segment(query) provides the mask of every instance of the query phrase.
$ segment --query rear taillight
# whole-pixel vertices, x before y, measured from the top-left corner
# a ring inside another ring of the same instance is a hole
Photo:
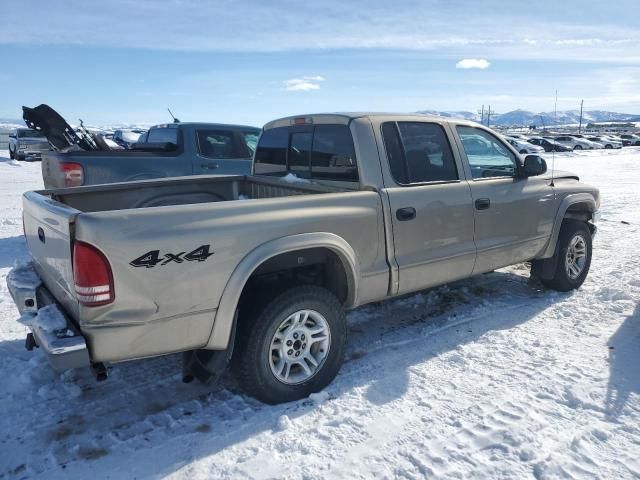
[[[69,187],[80,186],[84,183],[84,175],[82,166],[80,164],[73,162],[61,162],[60,167],[63,174],[65,182],[65,186]]]
[[[97,306],[112,303],[115,297],[113,277],[110,265],[103,253],[93,246],[82,242],[75,242],[73,249],[73,271],[76,296],[79,303],[85,306]]]

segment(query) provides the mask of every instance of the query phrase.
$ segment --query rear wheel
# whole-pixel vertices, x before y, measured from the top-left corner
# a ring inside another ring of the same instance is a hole
[[[574,148],[574,150],[582,150],[583,147],[580,145],[575,145]]]
[[[251,318],[245,319],[240,331],[235,374],[244,390],[249,394],[266,403],[273,404],[287,402],[306,397],[310,394],[321,390],[335,378],[343,362],[347,331],[344,309],[336,297],[324,288],[313,286],[291,288],[278,296]]]
[[[528,153],[527,150],[523,149],[518,153],[525,155],[523,154],[527,154]]]
[[[608,144],[606,146],[605,144],[605,149],[612,149],[612,145]]]
[[[568,291],[579,288],[585,280],[590,268],[592,253],[592,240],[591,233],[585,223],[577,221],[565,221],[562,226],[560,231],[556,253],[557,257],[555,271],[553,275],[550,279],[541,279],[541,282],[546,286],[555,290],[562,291]]]

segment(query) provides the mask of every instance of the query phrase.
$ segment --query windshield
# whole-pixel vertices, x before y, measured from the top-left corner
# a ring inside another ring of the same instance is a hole
[[[26,130],[18,130],[17,133],[17,137],[20,138],[45,138],[43,134],[41,132],[34,130],[28,130],[24,129]]]

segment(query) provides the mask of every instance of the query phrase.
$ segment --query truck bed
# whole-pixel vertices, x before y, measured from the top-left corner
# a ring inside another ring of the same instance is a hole
[[[82,212],[98,212],[173,205],[206,203],[238,200],[261,199],[311,194],[339,192],[345,189],[303,182],[289,183],[277,178],[250,176],[213,176],[203,175],[163,179],[157,179],[117,184],[110,184],[61,189],[42,190],[32,193],[46,197]]]

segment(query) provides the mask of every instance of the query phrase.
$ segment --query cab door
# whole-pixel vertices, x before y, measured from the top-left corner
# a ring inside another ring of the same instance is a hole
[[[477,258],[473,273],[480,273],[534,258],[541,252],[550,237],[555,213],[555,195],[548,178],[533,177],[525,178],[519,174],[521,167],[518,156],[500,139],[488,129],[465,125],[456,125],[457,142],[464,159],[472,195],[475,226],[474,238],[477,249]]]
[[[388,197],[391,210],[394,256],[399,270],[398,293],[410,292],[470,276],[473,269],[476,254],[474,240],[474,215],[470,190],[459,164],[454,157],[450,140],[444,127],[438,123],[417,121],[405,122],[388,121],[381,124],[381,131],[387,159],[383,164],[384,192]]]
[[[194,174],[248,175],[251,171],[252,152],[248,146],[244,132],[225,129],[199,129],[195,131],[196,137],[195,141],[196,151],[193,167]]]

